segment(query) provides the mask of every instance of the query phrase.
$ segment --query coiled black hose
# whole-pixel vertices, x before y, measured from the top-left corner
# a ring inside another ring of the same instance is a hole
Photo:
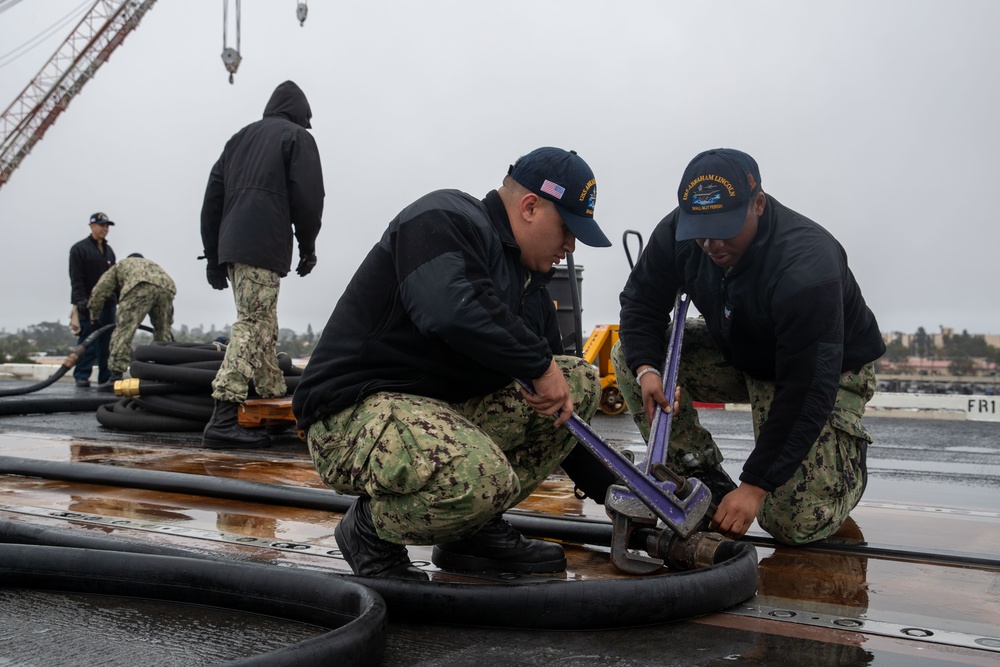
[[[97,409],[96,418],[105,427],[128,431],[194,432],[203,430],[212,414],[214,402],[211,398],[211,387],[225,355],[225,346],[220,344],[158,344],[138,346],[134,352],[129,374],[138,381],[137,390],[126,393],[127,397],[112,405],[105,405]],[[302,370],[295,367],[287,353],[278,353],[277,362],[290,394],[297,387]],[[254,388],[251,380],[250,391],[253,396]]]

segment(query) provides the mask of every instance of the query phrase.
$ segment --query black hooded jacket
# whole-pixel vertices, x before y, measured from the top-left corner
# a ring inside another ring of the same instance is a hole
[[[421,198],[399,213],[361,264],[333,311],[293,396],[293,410],[301,430],[379,391],[393,391],[457,402],[496,391],[516,378],[537,378],[548,368],[554,351],[560,351],[553,304],[545,286],[553,274],[529,272],[524,266],[501,199],[495,190],[481,201],[456,190],[439,190]]]
[[[790,479],[833,412],[841,372],[858,369],[882,356],[886,349],[877,324],[848,265],[846,252],[833,236],[822,227],[768,196],[755,239],[737,265],[727,272],[712,261],[693,240],[675,241],[678,208],[657,224],[621,295],[620,337],[628,366],[633,372],[644,363],[661,369],[665,356],[667,328],[676,291],[683,288],[704,318],[710,333],[731,365],[753,378],[775,382],[775,397],[740,479],[769,491]]]
[[[284,277],[291,267],[293,230],[301,256],[315,253],[315,241],[320,229],[325,194],[319,153],[315,141],[309,132],[311,112],[306,96],[294,82],[286,81],[276,88],[267,104],[262,119],[243,128],[230,139],[212,169],[205,194],[201,216],[201,231],[205,257],[220,264],[240,263],[275,271]]]

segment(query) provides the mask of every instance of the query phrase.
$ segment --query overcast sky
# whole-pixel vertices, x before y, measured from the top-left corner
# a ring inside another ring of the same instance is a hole
[[[87,235],[89,214],[103,210],[116,222],[107,239],[120,258],[137,251],[160,263],[178,282],[175,324],[222,326],[236,317],[231,291],[213,291],[205,281],[198,221],[207,175],[228,137],[259,117],[275,85],[289,78],[297,82],[310,100],[327,192],[316,270],[304,280],[291,273],[280,286],[279,325],[319,331],[358,264],[400,208],[431,189],[458,188],[479,196],[498,186],[510,162],[536,147],[550,145],[576,150],[594,169],[598,183],[597,219],[615,246],[607,249],[577,248],[576,263],[584,268],[583,327],[618,321],[618,296],[629,271],[621,240],[626,229],[647,235],[674,206],[682,169],[697,152],[713,147],[738,147],[757,158],[765,192],[824,226],[840,240],[882,331],[938,331],[939,324],[974,333],[1000,333],[1000,221],[994,205],[1000,193],[999,40],[1000,4],[994,0],[814,2],[513,0],[501,3],[464,0],[312,0],[304,28],[296,21],[294,0],[242,1],[241,65],[231,86],[220,57],[223,44],[221,3],[201,0],[159,1],[0,189],[0,217],[5,247],[0,265],[0,328],[10,332],[41,321],[66,321],[69,309],[68,248]],[[0,13],[0,59],[79,6],[82,0],[23,0]],[[75,20],[35,49],[0,69],[0,107],[7,108],[70,32]]]

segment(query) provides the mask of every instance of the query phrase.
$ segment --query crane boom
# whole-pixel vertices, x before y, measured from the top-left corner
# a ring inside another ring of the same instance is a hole
[[[73,99],[152,7],[156,0],[97,0],[85,16],[23,91],[0,116],[0,188],[7,182],[13,172]]]

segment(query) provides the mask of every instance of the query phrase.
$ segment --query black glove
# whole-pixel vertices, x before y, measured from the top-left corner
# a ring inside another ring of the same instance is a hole
[[[216,290],[224,290],[228,288],[228,283],[227,270],[225,266],[220,266],[217,261],[209,259],[207,265],[206,273],[209,284]]]
[[[87,322],[90,318],[87,299],[76,303],[78,317],[81,323]]]
[[[314,253],[301,257],[296,269],[296,273],[300,276],[303,277],[309,274],[316,265],[318,259]]]

